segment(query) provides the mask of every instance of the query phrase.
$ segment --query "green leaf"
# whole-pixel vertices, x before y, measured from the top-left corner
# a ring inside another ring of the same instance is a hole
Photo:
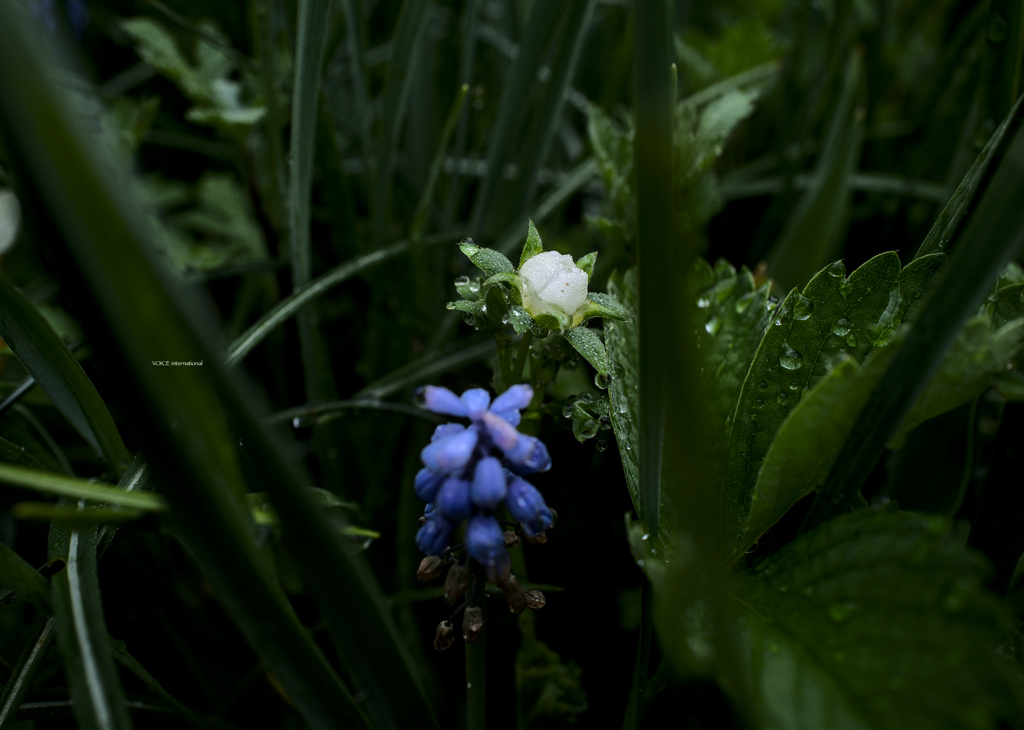
[[[110,414],[100,396],[77,360],[56,334],[36,307],[23,295],[5,281],[0,280],[0,335],[65,417],[86,441],[103,456],[110,467],[120,475],[127,467],[130,457]]]
[[[0,543],[0,588],[4,588],[16,593],[43,611],[52,611],[50,582],[13,550],[4,543]]]
[[[970,401],[997,382],[997,377],[1010,367],[1024,340],[1024,319],[1018,319],[997,328],[988,316],[979,316],[968,321],[941,362],[939,368],[903,420],[890,445],[898,447],[907,433],[923,421],[942,414]]]
[[[639,423],[638,402],[635,396],[638,385],[638,337],[637,326],[634,321],[604,323],[605,340],[609,356],[613,363],[611,383],[609,387],[610,416],[620,455],[627,487],[635,509],[639,515],[639,474],[638,457]],[[636,306],[637,271],[632,267],[623,276],[615,272],[609,277],[608,288],[610,295],[630,308]]]
[[[481,285],[485,288],[498,284],[499,282],[508,284],[514,297],[518,302],[521,295],[521,280],[518,274],[513,272],[501,272],[488,277]]]
[[[723,460],[732,427],[732,419],[745,377],[770,320],[768,301],[770,286],[766,281],[758,288],[751,273],[746,268],[738,273],[728,263],[721,261],[713,268],[702,259],[697,258],[688,279],[688,292],[695,300],[699,315],[698,341],[703,362],[703,374],[713,395],[710,407],[713,422],[707,425],[719,431],[716,462]]]
[[[502,273],[514,273],[514,268],[508,258],[499,252],[491,249],[480,247],[470,240],[466,240],[459,244],[462,251],[471,261],[489,277]]]
[[[611,365],[605,345],[594,330],[581,326],[570,328],[564,332],[565,339],[602,375],[609,375]]]
[[[580,258],[576,262],[576,266],[587,273],[588,281],[591,279],[593,270],[597,260],[598,252],[593,252]]]
[[[843,355],[828,375],[821,379],[790,413],[775,436],[760,468],[751,499],[751,506],[741,535],[729,560],[730,564],[741,558],[746,551],[799,500],[823,484],[854,422],[892,358],[896,348],[888,347],[875,351],[862,368],[853,357]]]
[[[916,300],[920,297],[943,258],[940,254],[916,260],[901,271],[897,254],[885,253],[872,258],[847,278],[839,261],[820,271],[801,292],[794,290],[771,315],[771,321],[743,383],[732,424],[722,491],[723,537],[727,544],[739,538],[749,510],[757,475],[780,426],[805,393],[829,373],[833,359],[847,355],[861,363],[874,346],[888,343]]]
[[[724,90],[722,94],[709,100],[700,108],[692,99],[684,100],[678,104],[676,115],[676,126],[673,137],[674,173],[676,185],[688,185],[721,155],[725,145],[736,126],[754,112],[756,102],[763,92],[763,83],[749,87]]]
[[[38,619],[31,638],[26,644],[17,663],[11,672],[11,677],[4,688],[0,703],[0,728],[10,728],[14,719],[34,681],[35,676],[42,667],[55,636],[56,620],[51,616]]]
[[[476,315],[483,317],[483,313],[480,305],[477,301],[463,300],[455,300],[457,301],[448,302],[445,309],[459,311]]]
[[[47,494],[52,494],[77,499],[83,499],[147,511],[161,511],[167,508],[166,503],[160,495],[151,493],[130,491],[81,479],[13,465],[0,463],[0,482],[29,489]]]
[[[1010,634],[1012,626],[1001,602],[983,589],[987,572],[979,555],[962,549],[962,536],[950,534],[948,520],[905,513],[862,510],[842,517],[796,540],[749,571],[736,585],[745,648],[765,725],[795,730],[912,729],[989,729],[1015,709],[1014,695],[1006,666],[995,650]]]
[[[541,239],[533,220],[529,220],[528,225],[528,232],[527,239],[522,251],[519,264],[520,269],[530,258],[544,251]]]
[[[207,90],[204,83],[181,52],[175,40],[162,24],[151,18],[139,17],[121,21],[121,28],[136,42],[136,49],[140,57],[151,66],[175,81],[186,95],[195,101],[203,101],[207,99]]]
[[[48,561],[63,560],[66,566],[52,578],[54,612],[57,623],[57,636],[70,686],[76,720],[80,727],[101,730],[130,728],[131,724],[117,672],[108,642],[96,568],[97,528],[64,530],[58,522],[50,529]]]

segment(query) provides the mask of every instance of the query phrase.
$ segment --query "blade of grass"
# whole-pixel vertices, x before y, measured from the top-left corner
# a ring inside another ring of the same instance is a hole
[[[362,29],[362,17],[359,3],[354,0],[340,0],[345,21],[351,79],[353,94],[351,101],[354,107],[353,112],[355,117],[359,122],[359,132],[362,145],[362,154],[368,159],[373,156],[373,141],[371,133],[372,118],[368,98],[366,75],[363,63],[365,48]]]
[[[519,53],[510,70],[497,113],[496,122],[489,135],[486,172],[479,189],[471,218],[470,231],[482,238],[488,230],[502,230],[509,222],[493,220],[496,194],[508,164],[518,157],[516,142],[522,137],[523,127],[540,71],[551,45],[555,41],[568,3],[538,2],[533,4]]]
[[[400,241],[388,247],[377,250],[344,263],[326,272],[309,283],[305,287],[279,302],[247,330],[235,339],[226,350],[225,363],[229,366],[236,365],[275,328],[333,287],[377,265],[404,253],[410,249],[410,241]],[[461,232],[454,231],[425,237],[420,245],[429,246],[447,242],[457,242],[461,237]]]
[[[70,423],[91,446],[103,455],[109,466],[119,475],[127,468],[130,456],[105,404],[79,363],[35,306],[26,297],[5,281],[0,278],[0,335]]]
[[[70,687],[75,717],[80,727],[101,730],[114,730],[131,727],[123,693],[108,643],[96,567],[97,528],[66,530],[57,522],[50,529],[49,561],[64,560],[66,567],[53,576],[53,605],[57,626],[57,637]],[[84,509],[84,502],[79,502],[79,507]]]
[[[944,274],[913,324],[892,363],[861,412],[824,485],[819,491],[800,529],[804,532],[841,513],[850,505],[910,407],[927,384],[967,317],[977,309],[997,274],[1019,249],[1024,239],[1024,210],[1019,203],[1019,191],[1024,188],[1024,129],[1015,134],[1006,156],[958,241]]]
[[[465,87],[473,83],[473,72],[476,53],[479,0],[467,0],[464,8],[463,23],[461,30],[461,48],[459,80]],[[457,166],[451,175],[448,197],[446,203],[444,220],[450,225],[454,217],[461,198],[462,186],[462,177]],[[470,116],[469,108],[465,106],[459,115],[454,154],[455,159],[462,158],[465,152]]]
[[[72,526],[79,527],[110,523],[118,523],[140,519],[144,514],[141,510],[90,507],[82,510],[73,507],[56,505],[51,503],[29,502],[18,502],[11,506],[10,512],[15,519],[24,520],[43,520],[48,522],[58,520]]]
[[[4,543],[0,543],[0,586],[16,593],[40,609],[48,612],[52,610],[50,582],[45,578],[19,555]]]
[[[1014,104],[1006,118],[994,132],[961,182],[943,209],[916,253],[915,258],[945,251],[961,229],[961,223],[978,202],[992,178],[997,166],[992,165],[993,160],[999,160],[1005,152],[1007,146],[1021,122],[1020,115],[1024,109],[1023,96]]]
[[[69,106],[46,74],[44,56],[50,45],[29,41],[30,34],[12,8],[0,4],[0,67],[18,63],[18,79],[0,86],[0,133],[13,151],[10,158],[28,205],[40,219],[60,227],[44,240],[62,248],[53,259],[62,271],[70,295],[77,299],[76,316],[95,341],[97,356],[120,387],[118,396],[171,501],[174,526],[250,644],[274,670],[290,700],[314,728],[368,727],[362,712],[302,627],[254,543],[252,522],[241,497],[245,487],[234,450],[239,438],[228,428],[227,413],[251,426],[255,419],[213,355],[213,349],[197,334],[186,314],[205,304],[191,292],[188,299],[170,288],[143,246],[151,237],[143,218],[133,213],[133,189],[124,181],[114,182],[115,167],[94,157],[101,150],[80,137],[81,129],[67,114]],[[185,360],[205,361],[203,368],[153,368],[149,364],[156,353],[172,351]],[[276,446],[253,439],[255,459],[276,451]],[[272,479],[269,491],[277,495],[276,472],[256,468],[254,474]],[[374,639],[373,624],[358,616],[351,621]],[[324,519],[309,505],[314,523]],[[231,398],[222,404],[221,393]]]
[[[416,57],[416,48],[426,24],[425,20],[431,10],[431,3],[423,0],[405,0],[402,5],[391,42],[391,57],[385,79],[382,121],[376,147],[377,163],[373,178],[374,201],[373,212],[373,229],[375,246],[381,247],[385,239],[393,177],[394,153],[397,148],[411,88],[415,76],[412,72],[411,65]]]
[[[414,244],[420,242],[427,223],[427,219],[436,183],[440,173],[444,157],[444,152],[456,123],[460,116],[464,101],[469,88],[468,84],[463,84],[458,91],[442,129],[437,151],[430,168],[422,197],[417,206],[410,229],[409,238]]]
[[[128,508],[154,512],[167,509],[164,498],[157,494],[138,492],[129,492],[117,487],[100,484],[82,479],[14,465],[0,463],[0,482],[29,489],[43,493],[116,505]]]
[[[515,146],[519,169],[512,196],[504,197],[504,211],[498,220],[513,221],[524,216],[537,188],[537,173],[546,158],[553,136],[562,117],[567,91],[573,78],[582,47],[592,18],[595,0],[579,0],[568,4],[562,20],[559,38],[553,41],[554,57],[547,67],[550,75],[543,87],[543,95],[538,101],[538,112],[523,143]]]
[[[669,361],[670,353],[665,345],[664,319],[671,317],[673,281],[666,257],[674,243],[672,213],[672,156],[665,152],[672,149],[672,100],[670,96],[670,17],[668,3],[663,1],[634,5],[634,70],[636,127],[634,145],[637,175],[637,256],[639,277],[637,315],[639,331],[639,423],[633,426],[639,430],[639,516],[645,523],[650,539],[657,540],[659,533],[662,467]],[[624,727],[630,730],[640,727],[640,708],[646,704],[646,684],[649,669],[653,623],[651,587],[645,582],[641,631]]]
[[[54,640],[56,624],[54,617],[40,615],[31,640],[27,643],[12,672],[10,680],[4,688],[0,701],[0,730],[8,730],[16,720],[17,713]]]

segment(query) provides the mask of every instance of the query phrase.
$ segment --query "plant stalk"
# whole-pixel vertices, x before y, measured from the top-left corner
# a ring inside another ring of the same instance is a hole
[[[483,567],[473,561],[470,561],[472,577],[467,607],[474,606],[480,608],[484,615],[484,627],[474,644],[466,643],[466,686],[467,708],[467,730],[487,730],[485,696],[486,692],[485,673],[486,613],[485,592],[486,578],[484,574]]]

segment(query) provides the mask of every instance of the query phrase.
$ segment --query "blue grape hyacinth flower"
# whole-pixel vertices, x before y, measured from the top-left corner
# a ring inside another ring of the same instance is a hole
[[[545,531],[554,524],[554,515],[537,489],[522,478],[551,468],[551,460],[546,447],[539,439],[519,432],[520,411],[528,406],[533,397],[533,390],[527,384],[513,386],[492,401],[488,392],[478,388],[467,390],[460,396],[443,387],[427,386],[417,392],[418,402],[426,409],[439,414],[468,418],[469,425],[450,423],[439,425],[421,455],[424,466],[415,477],[414,486],[417,496],[427,504],[424,514],[425,519],[416,537],[417,546],[426,555],[440,555],[450,543],[453,531],[466,520],[465,543],[468,556],[486,568],[488,579],[500,585],[508,581],[510,561],[505,545],[505,534],[494,512],[504,503],[512,517],[519,522],[526,537],[543,541]]]

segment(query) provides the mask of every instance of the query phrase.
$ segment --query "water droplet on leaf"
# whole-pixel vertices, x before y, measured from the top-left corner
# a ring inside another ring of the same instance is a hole
[[[713,336],[721,329],[721,322],[720,318],[716,316],[712,316],[707,321],[704,326],[706,332]]]
[[[839,317],[832,325],[831,329],[832,333],[838,336],[844,336],[848,334],[852,327],[851,321],[844,317]]]
[[[794,316],[796,320],[804,321],[810,318],[814,309],[814,304],[810,299],[798,293],[797,299],[794,305]]]
[[[783,369],[794,371],[802,368],[802,355],[784,342],[782,354],[779,359],[779,364]]]

